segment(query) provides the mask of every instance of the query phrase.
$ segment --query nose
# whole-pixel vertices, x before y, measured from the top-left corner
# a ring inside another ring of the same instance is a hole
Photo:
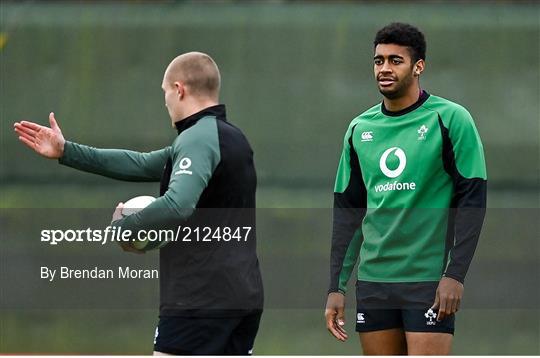
[[[391,66],[390,66],[388,61],[384,61],[384,62],[380,70],[380,72],[385,73],[393,72],[392,71]]]

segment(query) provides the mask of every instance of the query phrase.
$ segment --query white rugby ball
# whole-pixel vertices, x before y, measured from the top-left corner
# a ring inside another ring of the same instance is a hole
[[[123,208],[121,212],[124,217],[131,215],[143,209],[149,205],[157,199],[151,196],[137,196],[125,202]]]

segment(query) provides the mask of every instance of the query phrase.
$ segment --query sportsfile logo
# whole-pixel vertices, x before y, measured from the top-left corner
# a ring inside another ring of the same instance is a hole
[[[190,158],[185,157],[181,159],[179,165],[180,170],[179,170],[174,173],[175,175],[184,174],[192,175],[192,171],[187,170],[191,165],[192,163]]]
[[[387,177],[392,179],[399,177],[404,171],[406,167],[407,162],[407,158],[404,150],[398,147],[392,147],[385,150],[381,156],[379,163],[380,168],[382,173]],[[409,190],[415,190],[416,186],[416,182],[401,182],[396,181],[392,182],[387,182],[384,184],[380,184],[375,186],[375,191],[378,192]],[[394,169],[389,169],[387,163],[390,153],[398,159],[398,166]]]

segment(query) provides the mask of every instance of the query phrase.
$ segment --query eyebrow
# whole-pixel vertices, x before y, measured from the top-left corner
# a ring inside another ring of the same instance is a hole
[[[391,59],[404,59],[404,57],[400,55],[389,55],[388,58]],[[382,55],[376,55],[375,57],[374,55],[374,60],[377,59],[382,59],[385,57]]]

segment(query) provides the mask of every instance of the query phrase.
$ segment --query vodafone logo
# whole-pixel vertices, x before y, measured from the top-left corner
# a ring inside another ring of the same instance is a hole
[[[183,170],[188,169],[191,165],[191,159],[190,159],[186,157],[184,158],[182,158],[179,164],[180,169]]]
[[[392,179],[401,175],[406,167],[406,156],[404,150],[398,147],[391,147],[383,152],[379,162],[380,169],[385,176]],[[376,193],[392,192],[397,191],[412,191],[416,190],[416,182],[399,182],[396,180],[379,184],[374,187]],[[397,158],[398,162],[397,168],[392,170],[388,168],[387,164],[388,158],[391,154],[390,161],[392,163],[391,167],[395,167],[395,161],[394,156]]]
[[[179,165],[180,170],[179,170],[174,173],[175,175],[184,174],[192,175],[192,171],[186,169],[190,168],[190,167],[192,163],[191,159],[187,157],[185,157],[180,160]]]
[[[380,159],[379,165],[381,170],[384,175],[390,178],[395,178],[402,174],[406,166],[406,157],[405,153],[401,148],[397,147],[392,147],[386,150],[385,150]],[[391,171],[387,166],[387,157],[392,153],[399,159],[399,164],[397,168]]]

